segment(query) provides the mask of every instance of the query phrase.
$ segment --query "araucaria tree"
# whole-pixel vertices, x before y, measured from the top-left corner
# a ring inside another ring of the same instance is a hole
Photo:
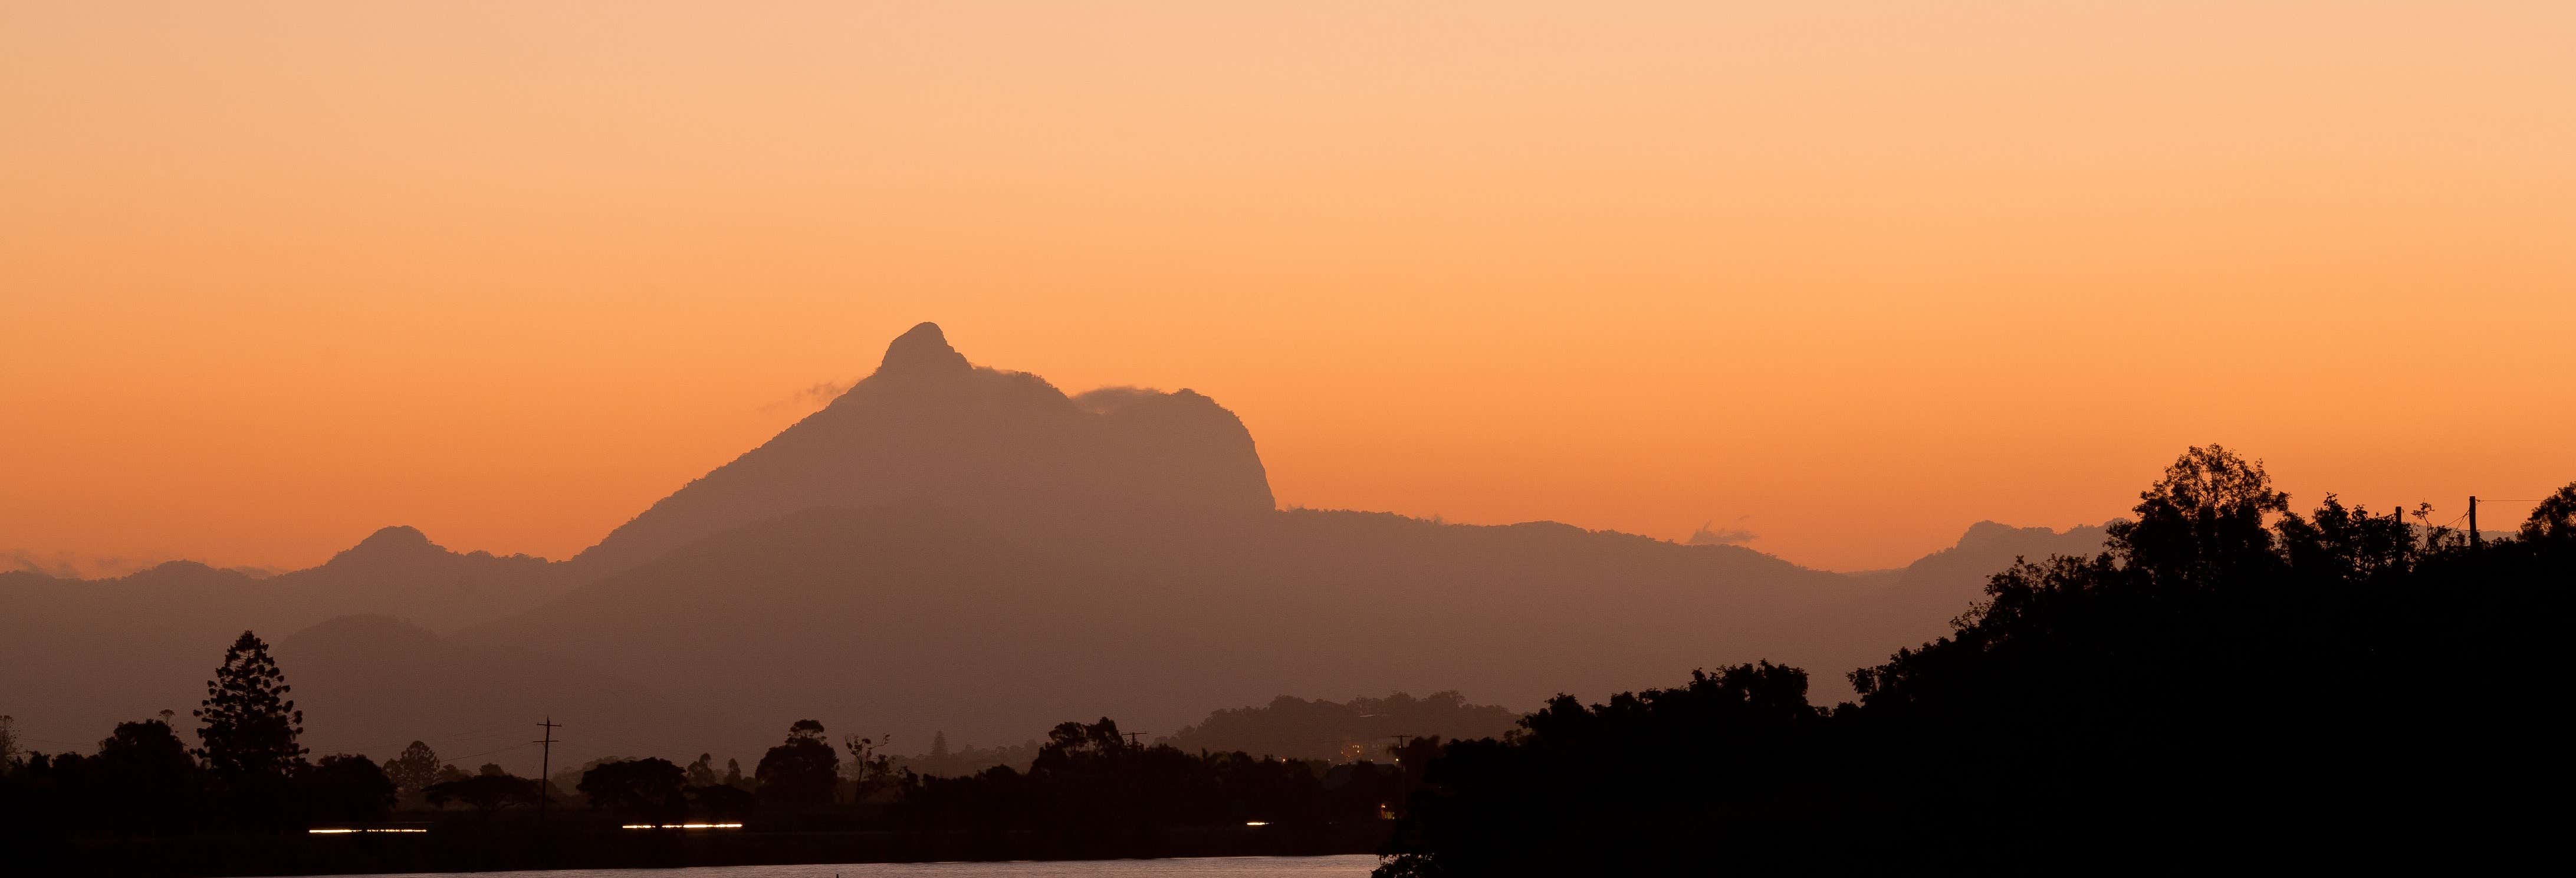
[[[222,783],[238,786],[283,780],[303,765],[307,750],[299,744],[303,714],[287,696],[291,690],[265,644],[251,631],[245,631],[227,651],[222,665],[207,685],[207,697],[193,714],[203,723],[197,731],[202,745],[197,753]]]

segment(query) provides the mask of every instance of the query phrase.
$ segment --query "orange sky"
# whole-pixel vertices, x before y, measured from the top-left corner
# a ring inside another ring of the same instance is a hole
[[[387,524],[412,523],[449,546],[561,557],[809,411],[799,389],[863,376],[895,333],[934,319],[975,362],[1042,373],[1070,391],[1111,383],[1200,389],[1248,422],[1282,502],[1501,522],[1545,518],[1679,539],[1704,521],[1758,532],[1755,547],[1827,569],[1901,565],[1981,519],[2062,526],[2113,516],[2185,444],[2220,440],[2263,458],[2303,502],[2331,487],[2366,503],[2536,497],[2576,476],[2576,3],[2544,2],[1336,3],[871,4],[12,4],[0,26],[0,549],[303,567]]]

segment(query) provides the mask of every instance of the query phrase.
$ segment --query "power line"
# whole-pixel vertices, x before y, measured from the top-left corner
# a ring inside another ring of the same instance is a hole
[[[452,760],[466,760],[509,751],[521,749],[527,746],[533,746],[537,742],[522,742],[492,750],[452,757]]]

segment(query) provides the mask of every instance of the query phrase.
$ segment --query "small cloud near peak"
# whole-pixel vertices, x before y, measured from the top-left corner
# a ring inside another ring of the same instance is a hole
[[[1096,414],[1104,414],[1139,403],[1171,395],[1156,389],[1131,386],[1111,386],[1099,388],[1076,395],[1072,399],[1077,406]]]
[[[1758,538],[1758,534],[1740,527],[1731,527],[1723,529],[1713,528],[1713,520],[1702,524],[1684,541],[1686,545],[1743,545]],[[1741,523],[1747,517],[1738,517],[1737,522]]]
[[[792,409],[803,410],[820,409],[856,385],[854,381],[826,382],[816,383],[796,391],[787,398],[775,401],[761,406],[761,411],[775,411]]]

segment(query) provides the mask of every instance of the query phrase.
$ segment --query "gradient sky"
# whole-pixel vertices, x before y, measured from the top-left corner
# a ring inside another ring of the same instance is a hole
[[[1704,522],[1756,532],[1753,547],[1833,570],[1904,564],[1981,519],[2063,526],[2114,516],[2184,445],[2218,440],[2263,458],[2301,502],[2331,488],[2370,505],[2536,497],[2576,476],[2576,3],[2268,2],[1306,3],[9,3],[0,26],[0,550],[304,567],[387,524],[412,523],[450,547],[563,556],[816,407],[805,388],[864,376],[894,334],[931,319],[975,362],[1040,373],[1071,392],[1109,383],[1199,389],[1236,411],[1253,431],[1282,504],[1388,510],[1490,524],[1540,518],[1679,539]]]

